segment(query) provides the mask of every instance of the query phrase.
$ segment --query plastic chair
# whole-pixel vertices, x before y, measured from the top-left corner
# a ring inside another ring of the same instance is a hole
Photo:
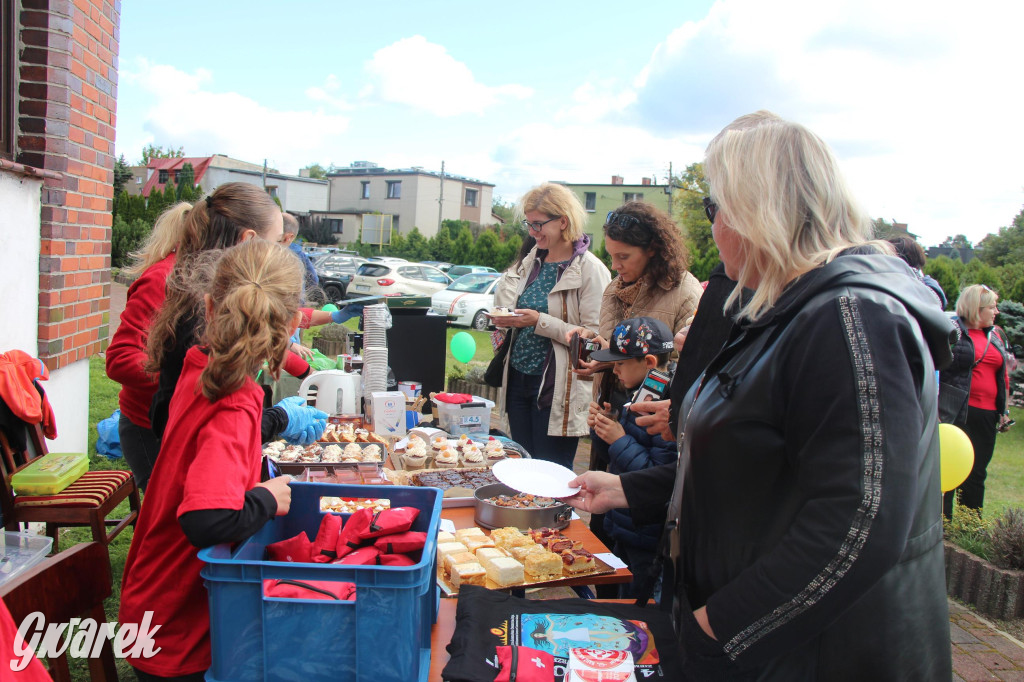
[[[101,543],[91,542],[77,545],[70,550],[48,558],[19,576],[0,586],[0,594],[16,625],[20,625],[26,617],[35,612],[42,612],[46,623],[68,623],[73,618],[90,617],[100,624],[107,622],[102,602],[111,595],[112,578],[107,547]],[[92,680],[118,680],[112,646],[109,639],[105,639],[97,658],[87,659]],[[61,656],[49,659],[49,674],[58,682],[71,680],[66,651]]]
[[[28,522],[45,522],[47,535],[53,538],[53,553],[58,552],[58,532],[61,527],[91,527],[94,541],[107,545],[125,528],[136,523],[140,507],[140,495],[131,471],[116,470],[108,471],[89,471],[63,491],[55,495],[35,496],[15,495],[11,485],[11,476],[34,459],[48,453],[40,425],[27,426],[29,447],[24,451],[14,451],[5,435],[0,431],[0,448],[2,455],[0,482],[0,509],[5,527],[9,530],[17,530],[18,524]],[[106,519],[125,498],[129,499],[130,513],[122,519]],[[106,526],[114,526],[108,534]]]

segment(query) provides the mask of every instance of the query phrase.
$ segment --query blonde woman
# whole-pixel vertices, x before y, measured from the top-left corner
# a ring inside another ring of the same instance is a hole
[[[709,144],[705,167],[711,190],[706,209],[727,275],[738,282],[727,306],[745,289],[735,330],[681,406],[680,471],[655,468],[619,476],[589,471],[570,483],[584,487],[571,503],[590,512],[628,506],[635,522],[667,521],[671,537],[661,598],[672,600],[689,679],[828,680],[950,680],[951,662],[940,513],[936,367],[948,364],[952,325],[935,304],[934,296],[882,242],[871,242],[871,222],[850,194],[828,147],[808,129],[763,111],[735,120]]]
[[[527,192],[517,206],[517,213],[537,244],[522,261],[514,298],[514,315],[493,319],[497,327],[510,328],[514,333],[506,360],[500,411],[507,415],[511,437],[522,445],[533,457],[555,462],[571,468],[580,436],[588,435],[587,417],[593,382],[573,375],[565,332],[575,327],[598,330],[602,295],[611,278],[607,268],[589,249],[590,239],[583,232],[587,214],[573,192],[561,184],[545,183]]]
[[[999,335],[994,331],[995,319],[998,314],[998,293],[984,285],[970,285],[962,291],[956,303],[956,323],[960,329],[960,337],[953,349],[953,362],[940,373],[940,421],[957,425],[966,432],[974,448],[974,463],[970,473],[959,489],[944,494],[944,514],[950,518],[955,496],[963,506],[981,511],[983,506],[987,465],[992,459],[997,432],[1009,420],[1008,401],[1007,352]]]

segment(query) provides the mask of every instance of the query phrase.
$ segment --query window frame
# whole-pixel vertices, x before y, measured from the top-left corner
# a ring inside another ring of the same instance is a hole
[[[479,190],[475,188],[465,188],[464,204],[469,207],[477,207],[479,202]],[[470,193],[472,193],[472,201],[470,201]]]
[[[626,203],[630,201],[643,201],[643,192],[623,192],[623,203]]]
[[[402,180],[387,180],[387,184],[386,199],[401,199],[401,190]]]
[[[361,199],[370,199],[370,181],[361,181]]]
[[[588,212],[596,212],[596,192],[584,192],[584,200],[585,210]]]
[[[158,172],[158,184],[166,184],[169,180],[169,171],[165,169],[160,169]]]

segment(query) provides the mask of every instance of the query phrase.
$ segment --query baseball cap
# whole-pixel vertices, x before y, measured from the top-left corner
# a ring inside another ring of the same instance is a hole
[[[612,334],[609,348],[595,351],[591,354],[590,359],[606,362],[642,357],[649,354],[656,355],[670,352],[674,349],[672,331],[661,321],[651,317],[628,318],[617,325]]]

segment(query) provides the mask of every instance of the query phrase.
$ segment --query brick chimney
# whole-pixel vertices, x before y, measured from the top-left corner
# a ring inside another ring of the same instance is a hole
[[[620,185],[624,184],[624,180],[622,176],[614,175],[613,175],[611,179],[611,184],[614,185]]]
[[[643,177],[645,178],[642,178],[642,185],[645,186],[650,186],[652,182],[651,178],[647,177]]]

